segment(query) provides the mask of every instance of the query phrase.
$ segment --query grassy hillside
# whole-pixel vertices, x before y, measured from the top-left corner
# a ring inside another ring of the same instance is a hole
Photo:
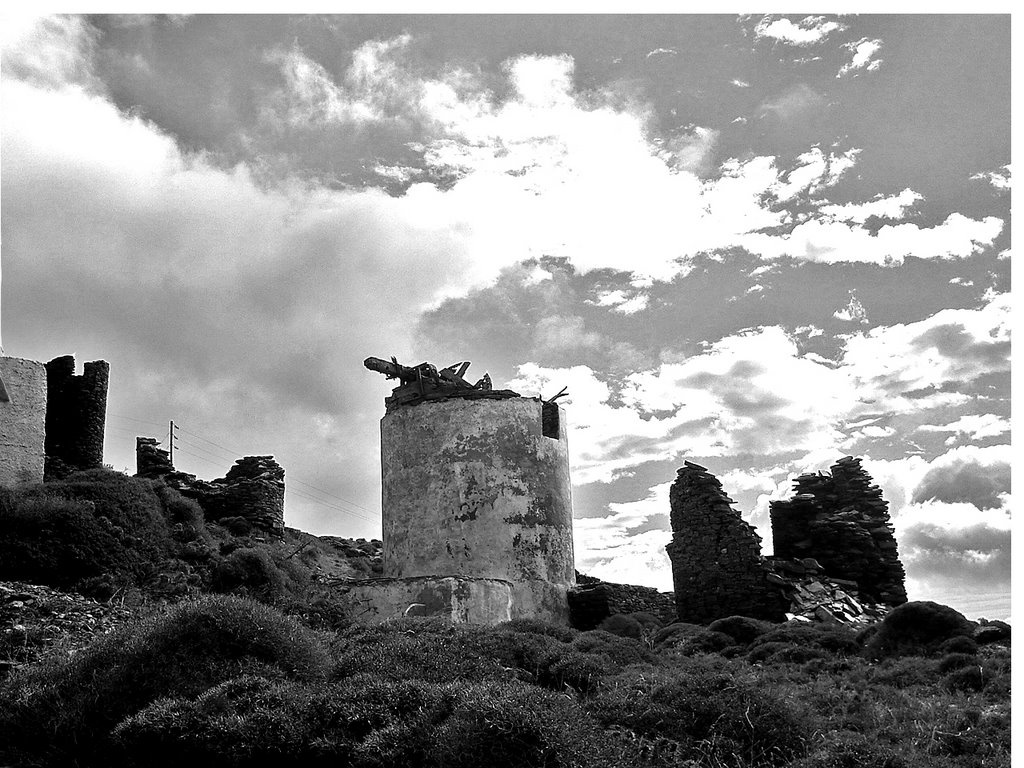
[[[368,628],[350,622],[324,585],[332,576],[373,573],[373,543],[324,540],[291,531],[282,543],[211,527],[185,501],[158,485],[106,472],[0,495],[0,579],[44,580],[50,587],[0,583],[0,766],[313,766],[404,767],[621,766],[737,768],[955,767],[1009,765],[1009,641],[1006,627],[979,628],[951,609],[931,603],[908,603],[865,631],[811,623],[770,624],[741,616],[706,625],[662,624],[650,615],[615,616],[588,633],[522,620],[488,628],[411,617]],[[91,593],[99,601],[66,592],[72,587]]]

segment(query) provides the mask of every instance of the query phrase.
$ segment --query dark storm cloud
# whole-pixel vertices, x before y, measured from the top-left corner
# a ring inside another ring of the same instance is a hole
[[[999,495],[1010,493],[1011,470],[1009,462],[1000,461],[983,462],[969,454],[963,455],[955,451],[935,463],[913,491],[912,502],[934,500],[951,503],[966,502],[982,510],[1000,508],[1003,503]]]
[[[924,581],[954,581],[964,591],[1000,585],[1009,585],[1011,560],[1011,531],[982,524],[953,529],[922,523],[908,528],[901,534],[899,542],[900,552],[912,577]]]

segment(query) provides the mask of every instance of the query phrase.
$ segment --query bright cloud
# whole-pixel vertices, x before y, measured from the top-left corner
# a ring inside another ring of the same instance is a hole
[[[859,70],[870,71],[877,71],[883,63],[881,59],[876,57],[882,47],[881,40],[864,38],[855,42],[844,44],[844,48],[853,54],[851,61],[843,66],[836,77],[842,77]]]
[[[796,23],[786,18],[773,18],[767,15],[757,25],[754,30],[755,39],[768,39],[796,46],[804,47],[813,45],[822,41],[832,33],[844,29],[844,25],[818,16],[808,16]]]

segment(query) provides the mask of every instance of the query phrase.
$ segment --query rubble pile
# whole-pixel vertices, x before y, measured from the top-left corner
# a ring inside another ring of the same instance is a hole
[[[577,585],[569,590],[568,595],[571,625],[576,629],[585,630],[594,629],[605,619],[614,614],[627,614],[639,612],[650,613],[666,624],[676,621],[676,608],[673,593],[663,593],[651,587],[606,582],[587,577],[577,579]]]
[[[770,507],[775,555],[780,558],[801,560],[810,557],[818,561],[832,580],[855,582],[865,601],[895,606],[907,601],[904,583],[905,574],[897,552],[897,546],[888,512],[888,505],[857,458],[847,456],[835,463],[828,473],[809,473],[796,478],[793,499],[772,502]]]
[[[705,623],[734,614],[776,621],[783,619],[787,603],[778,587],[767,582],[767,566],[760,553],[760,538],[753,527],[745,522],[731,506],[734,502],[725,494],[719,481],[703,467],[686,460],[670,490],[672,540],[666,547],[671,561],[678,618],[686,622]]]
[[[116,603],[100,603],[80,595],[63,592],[48,587],[17,582],[0,582],[0,678],[15,668],[35,661],[59,642],[62,650],[69,654],[88,645],[94,638],[132,619],[136,612]]]
[[[284,533],[284,469],[270,456],[248,456],[236,461],[225,477],[209,481],[197,479],[195,475],[174,470],[167,451],[159,447],[159,443],[155,438],[136,437],[137,476],[162,480],[185,496],[194,500],[199,504],[207,518],[213,521],[240,518],[256,529],[279,536]]]
[[[856,582],[827,576],[818,560],[810,558],[798,560],[770,556],[766,558],[769,569],[767,580],[784,592],[790,604],[785,616],[788,621],[792,619],[851,625],[866,625],[882,619],[890,607],[861,599]]]

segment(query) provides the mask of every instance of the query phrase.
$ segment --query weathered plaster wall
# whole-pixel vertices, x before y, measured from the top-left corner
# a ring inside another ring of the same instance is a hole
[[[346,602],[353,618],[360,623],[372,624],[404,616],[426,616],[442,618],[457,622],[492,625],[513,619],[512,605],[513,601],[512,585],[506,580],[448,577],[388,578],[345,582],[336,586],[335,590]]]
[[[9,397],[8,401],[0,403],[0,485],[12,485],[24,482],[41,482],[43,478],[44,462],[46,404],[46,368],[41,362],[11,357],[0,357],[0,373]]]
[[[46,364],[47,396],[45,449],[46,453],[46,477],[59,477],[69,471],[92,469],[102,467],[107,393],[110,365],[104,361],[86,362],[83,375],[75,375],[75,361],[72,355],[55,358]]]
[[[545,436],[541,401],[532,397],[500,400],[443,400],[395,409],[381,420],[382,452],[384,573],[386,577],[457,576],[507,580],[514,585],[513,615],[538,615],[567,622],[566,589],[574,583],[571,492],[565,417],[559,412],[556,436]],[[554,434],[549,413],[547,430]]]

